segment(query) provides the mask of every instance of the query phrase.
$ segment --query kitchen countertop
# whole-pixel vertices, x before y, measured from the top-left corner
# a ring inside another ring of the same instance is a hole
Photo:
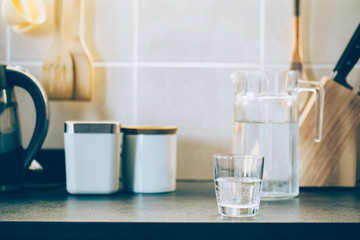
[[[177,191],[172,193],[152,194],[137,194],[120,192],[110,196],[74,195],[67,194],[65,187],[49,189],[26,189],[22,191],[0,194],[0,239],[220,239],[244,237],[246,239],[262,239],[267,238],[282,239],[332,239],[336,237],[344,239],[360,232],[360,188],[302,188],[299,197],[290,200],[272,201],[262,201],[258,215],[254,217],[238,218],[229,218],[220,216],[217,211],[213,182],[177,182]]]

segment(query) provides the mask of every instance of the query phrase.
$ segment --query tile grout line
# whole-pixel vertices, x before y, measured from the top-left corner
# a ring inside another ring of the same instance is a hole
[[[186,62],[170,61],[168,62],[136,61],[137,68],[143,67],[156,68],[258,68],[260,64],[254,63],[227,62]],[[130,68],[134,66],[134,62],[116,62],[109,61],[105,62],[93,62],[93,67],[128,67]],[[305,63],[304,66],[305,68],[320,69],[333,69],[334,64],[330,63]],[[38,66],[42,66],[42,61],[13,61],[14,64],[32,66],[36,67]],[[264,63],[264,66],[268,68],[287,68],[289,63]],[[353,69],[360,69],[360,64],[356,64]],[[7,61],[6,59],[3,60]]]
[[[158,61],[138,61],[137,59],[136,64],[137,68],[144,67],[148,67],[159,68],[164,67],[164,68],[168,67],[168,68],[172,67],[177,68],[208,68],[212,67],[217,68],[258,68],[259,63],[251,63],[229,62],[193,62],[171,61],[164,62]],[[130,62],[94,62],[94,67],[133,67],[134,61]],[[28,62],[31,64],[36,64],[39,62]]]
[[[187,68],[258,68],[258,64],[256,63],[248,63],[228,62],[223,63],[221,62],[138,62],[138,66],[141,67],[155,67],[153,68],[160,67],[168,67]]]
[[[264,69],[265,61],[264,57],[265,55],[265,13],[265,0],[260,0],[260,49],[259,53],[260,65],[260,69],[262,70]]]
[[[132,118],[132,123],[137,125],[138,121],[138,90],[138,39],[138,0],[134,0],[133,3],[133,33],[133,64],[132,68],[133,70],[132,74],[133,78],[133,87],[132,91],[133,95]]]
[[[6,45],[6,64],[9,65],[10,65],[11,59],[11,31],[10,26],[7,26],[6,29],[6,42],[7,40]]]

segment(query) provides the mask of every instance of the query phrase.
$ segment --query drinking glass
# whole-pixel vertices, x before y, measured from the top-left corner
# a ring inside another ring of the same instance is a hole
[[[256,215],[258,213],[260,201],[260,197],[262,185],[264,162],[264,157],[257,155],[224,154],[218,154],[213,156],[214,170],[214,176],[215,188],[218,210],[221,215],[233,217],[252,216]]]

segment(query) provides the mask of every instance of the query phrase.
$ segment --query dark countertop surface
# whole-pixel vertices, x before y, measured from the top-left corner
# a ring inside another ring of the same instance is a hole
[[[220,216],[217,211],[213,182],[177,182],[177,192],[157,194],[136,194],[119,191],[117,194],[105,196],[97,195],[71,195],[67,193],[65,188],[43,189],[26,189],[22,191],[0,194],[0,239],[218,239],[237,238],[241,237],[245,239],[299,239],[303,238],[312,239],[327,239],[353,237],[356,233],[360,235],[360,188],[302,188],[299,197],[290,200],[272,201],[261,201],[259,215],[254,217],[238,218],[229,218]]]

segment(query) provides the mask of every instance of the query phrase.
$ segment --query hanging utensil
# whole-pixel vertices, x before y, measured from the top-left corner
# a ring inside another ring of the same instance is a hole
[[[294,0],[293,31],[293,46],[290,66],[290,70],[292,70],[299,71],[300,75],[300,79],[304,80],[308,80],[308,78],[305,70],[303,66],[303,54],[301,40],[301,25],[300,4],[300,0]],[[303,109],[308,99],[311,94],[307,92],[302,92],[300,95],[298,100],[300,112],[302,112]]]
[[[62,32],[62,16],[63,0],[54,0],[55,26],[55,30],[54,39],[52,44],[48,52],[45,57],[43,65],[43,69],[42,84],[47,94],[49,99],[72,99],[74,90],[74,82],[73,61],[71,55],[68,50],[65,43]]]
[[[93,70],[91,57],[83,38],[84,20],[84,0],[72,0],[73,14],[73,30],[70,48],[73,57],[75,73],[75,79],[74,100],[91,100],[92,96],[93,88]]]
[[[44,5],[43,0],[3,0],[1,9],[1,13],[3,21],[7,24],[12,26],[13,31],[18,33],[22,33],[30,30],[36,26],[45,22],[46,18],[46,13]]]

